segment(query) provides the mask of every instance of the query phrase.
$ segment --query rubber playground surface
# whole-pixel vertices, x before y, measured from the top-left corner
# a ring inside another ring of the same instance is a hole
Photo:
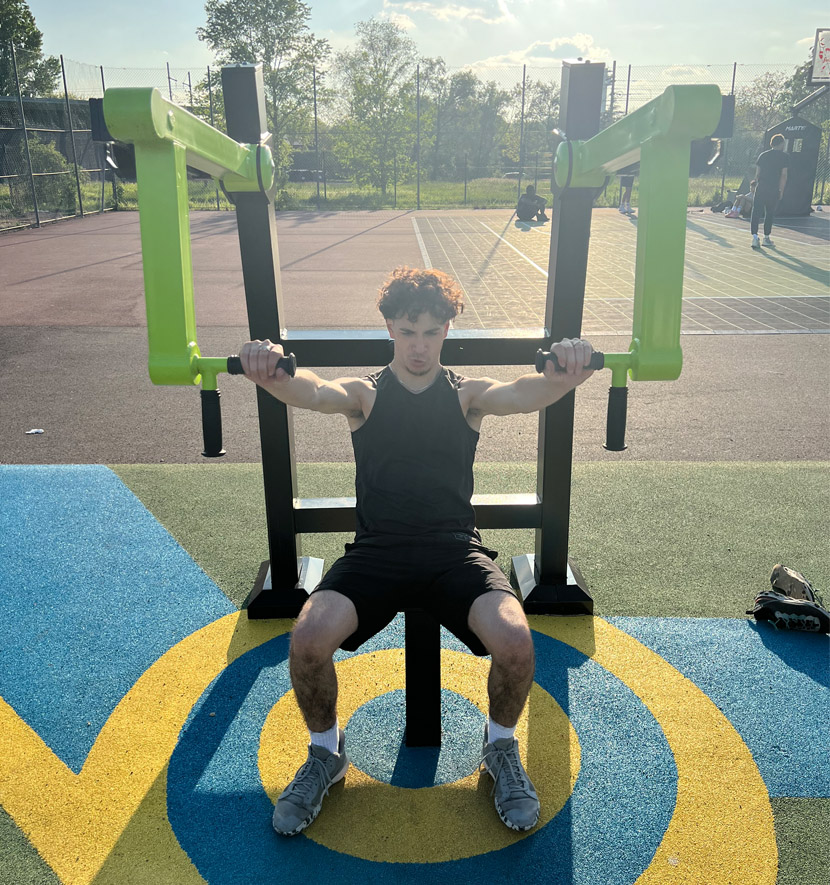
[[[0,236],[0,629],[0,885],[95,883],[474,882],[497,878],[549,884],[828,885],[830,873],[830,638],[758,626],[744,613],[778,561],[794,566],[830,595],[830,472],[828,468],[830,322],[828,224],[819,215],[775,227],[776,249],[751,252],[747,223],[691,212],[688,221],[682,377],[673,383],[631,384],[627,452],[608,454],[601,448],[607,383],[599,375],[578,391],[570,549],[596,601],[594,618],[531,617],[539,666],[519,732],[525,763],[543,802],[540,823],[529,834],[507,831],[493,810],[489,777],[477,772],[486,706],[486,663],[444,634],[442,657],[442,747],[408,750],[403,743],[403,627],[398,620],[355,653],[338,653],[339,713],[352,765],[311,828],[293,839],[277,838],[269,826],[272,803],[306,755],[306,733],[287,678],[289,621],[249,622],[240,607],[266,554],[255,396],[245,379],[222,378],[226,459],[203,461],[195,390],[153,387],[147,378],[137,214],[111,214]],[[550,228],[518,225],[504,213],[469,211],[277,215],[287,326],[377,328],[372,292],[395,264],[432,265],[457,275],[469,304],[458,326],[500,329],[540,324]],[[202,213],[192,218],[199,343],[207,355],[233,353],[248,336],[235,227],[231,214]],[[593,224],[583,332],[603,351],[625,349],[630,332],[635,220],[598,209]],[[352,495],[353,466],[345,421],[297,413],[294,420],[301,496]],[[476,477],[476,492],[490,494],[535,491],[536,416],[484,424]],[[486,532],[502,563],[533,549],[533,531]],[[346,535],[308,535],[302,553],[334,561]],[[514,367],[468,369],[509,379]]]

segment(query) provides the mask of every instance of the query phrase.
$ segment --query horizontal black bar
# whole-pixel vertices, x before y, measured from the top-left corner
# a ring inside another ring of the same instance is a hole
[[[474,495],[472,500],[477,528],[483,529],[499,528],[503,529],[536,528],[541,527],[541,504],[535,493],[506,495]],[[294,525],[296,533],[355,532],[355,498],[316,498],[312,499],[294,499]]]
[[[295,354],[299,367],[356,367],[384,365],[391,360],[392,350],[388,334],[382,330],[284,330],[279,343]],[[442,347],[441,362],[446,365],[534,365],[536,350],[549,347],[549,336],[546,329],[537,327],[521,329],[469,330],[451,330]]]

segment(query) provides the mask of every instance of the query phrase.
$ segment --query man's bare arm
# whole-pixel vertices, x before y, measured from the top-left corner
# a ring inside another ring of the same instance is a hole
[[[483,415],[507,415],[537,411],[547,407],[584,382],[592,375],[594,371],[584,368],[590,361],[593,350],[589,342],[579,339],[570,339],[555,344],[551,349],[558,359],[560,365],[565,367],[565,372],[557,372],[551,361],[546,362],[543,375],[538,373],[523,375],[511,382],[501,383],[488,378],[471,382],[471,395],[468,407],[468,413]]]
[[[359,393],[363,382],[355,378],[345,378],[328,381],[308,370],[298,369],[293,378],[276,365],[284,355],[282,346],[271,342],[255,340],[245,344],[239,353],[245,376],[279,400],[292,406],[329,414],[343,414],[350,416],[362,413],[362,403]]]

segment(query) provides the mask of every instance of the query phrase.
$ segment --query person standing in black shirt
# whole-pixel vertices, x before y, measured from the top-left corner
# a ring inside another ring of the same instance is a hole
[[[752,248],[758,249],[762,246],[758,234],[759,223],[762,215],[764,219],[764,246],[773,246],[774,242],[770,238],[776,207],[783,194],[786,184],[789,158],[784,149],[786,142],[782,134],[775,134],[770,141],[770,149],[761,153],[756,162],[756,171],[755,178],[757,183],[751,218]]]
[[[310,734],[307,760],[277,800],[272,823],[281,835],[296,835],[315,819],[331,785],[345,776],[349,763],[336,711],[338,684],[332,657],[337,648],[353,651],[384,627],[407,605],[427,609],[477,655],[492,656],[488,680],[489,716],[484,734],[482,763],[494,781],[495,806],[503,823],[515,830],[530,830],[539,820],[539,799],[522,765],[514,732],[533,680],[535,661],[531,632],[522,605],[475,526],[472,504],[474,454],[484,416],[538,412],[590,378],[591,343],[581,339],[563,340],[551,348],[565,372],[557,374],[549,361],[543,374],[526,374],[509,383],[462,377],[440,365],[441,348],[453,318],[463,310],[463,293],[455,281],[441,271],[397,268],[383,285],[377,302],[394,345],[394,357],[386,369],[366,377],[325,381],[309,370],[298,370],[293,378],[277,367],[283,348],[266,340],[247,342],[239,353],[246,376],[285,404],[346,417],[351,432],[356,464],[357,534],[306,601],[292,632],[289,660],[292,685]]]

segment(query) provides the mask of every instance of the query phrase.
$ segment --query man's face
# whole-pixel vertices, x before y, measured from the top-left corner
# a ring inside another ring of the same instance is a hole
[[[439,362],[442,344],[448,333],[449,322],[442,323],[429,313],[421,313],[415,322],[409,319],[406,315],[387,321],[387,328],[391,337],[395,340],[395,357],[398,362],[402,362],[407,371],[416,376],[429,374]]]

